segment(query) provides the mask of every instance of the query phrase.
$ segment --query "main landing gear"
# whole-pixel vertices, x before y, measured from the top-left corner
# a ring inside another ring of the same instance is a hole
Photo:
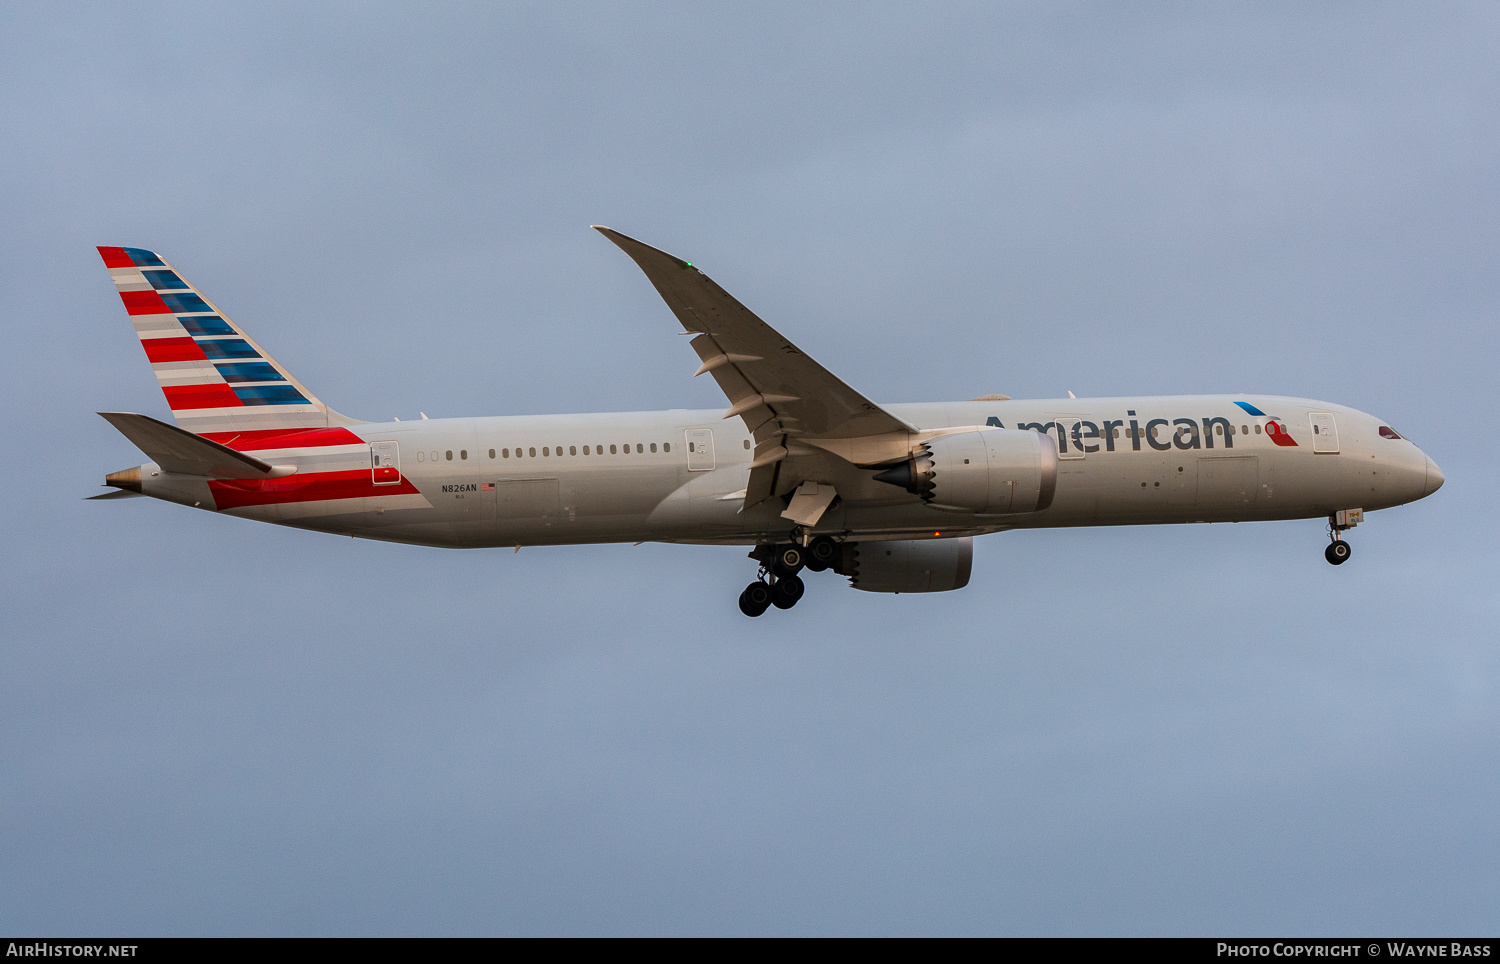
[[[757,546],[749,555],[761,562],[761,570],[756,580],[748,585],[739,597],[739,608],[746,616],[759,617],[771,606],[784,610],[792,608],[805,594],[805,585],[799,574],[803,569],[818,572],[833,567],[839,552],[839,545],[824,535],[811,540],[806,546],[790,543]]]
[[[1341,565],[1352,556],[1352,547],[1340,537],[1342,532],[1355,526],[1363,521],[1362,510],[1358,509],[1342,510],[1329,515],[1328,530],[1331,542],[1325,551],[1325,559],[1332,565]]]
[[[789,609],[801,598],[805,591],[805,585],[798,575],[776,577],[763,575],[748,585],[739,596],[739,607],[742,613],[751,617],[759,617],[771,606],[781,609]]]

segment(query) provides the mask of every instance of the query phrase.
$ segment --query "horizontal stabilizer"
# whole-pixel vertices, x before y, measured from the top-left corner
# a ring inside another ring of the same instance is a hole
[[[118,499],[140,497],[144,494],[135,491],[119,489],[110,492],[90,497],[85,497],[85,501]]]
[[[284,477],[296,471],[294,467],[274,466],[250,455],[141,414],[113,412],[100,412],[102,416],[164,470],[168,472],[222,479],[263,479]]]

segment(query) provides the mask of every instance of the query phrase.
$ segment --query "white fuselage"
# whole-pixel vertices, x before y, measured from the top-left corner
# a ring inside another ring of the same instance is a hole
[[[751,544],[786,540],[793,528],[780,497],[743,509],[754,443],[741,421],[715,409],[654,412],[443,419],[353,425],[339,444],[255,450],[256,457],[297,472],[257,486],[275,487],[275,497],[243,496],[237,484],[162,472],[154,463],[142,467],[142,491],[147,495],[259,520],[373,539],[447,547],[481,547],[638,541]],[[1421,450],[1405,439],[1382,437],[1379,419],[1343,406],[1289,397],[1226,395],[897,404],[883,407],[924,434],[999,427],[1047,432],[1059,449],[1055,498],[1041,511],[991,516],[937,508],[832,454],[817,453],[840,497],[810,531],[853,540],[944,538],[1019,528],[1264,520],[1321,517],[1345,508],[1379,509],[1420,499],[1440,486],[1443,476]],[[1263,428],[1270,417],[1286,428],[1291,441],[1279,445]],[[368,475],[383,458],[387,466],[381,485],[369,494]],[[1252,417],[1238,401],[1266,414]],[[338,480],[359,482],[346,492]]]

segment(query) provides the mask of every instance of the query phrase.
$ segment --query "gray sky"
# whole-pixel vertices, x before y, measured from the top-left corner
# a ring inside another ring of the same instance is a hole
[[[6,5],[0,35],[0,399],[12,472],[0,523],[0,931],[15,934],[1390,934],[1500,931],[1500,668],[1493,449],[1469,431],[1492,410],[1500,283],[1500,16],[1492,4],[607,5]],[[859,594],[825,573],[794,612],[745,620],[733,600],[754,569],[741,550],[653,545],[459,552],[384,545],[275,528],[150,502],[84,503],[104,474],[140,459],[95,410],[167,411],[93,245],[157,248],[334,408],[363,419],[716,406],[723,402],[635,265],[586,226],[603,222],[692,260],[828,367],[877,400],[1250,391],[1321,397],[1380,414],[1437,459],[1449,482],[1432,500],[1370,516],[1345,567],[1327,566],[1321,522],[1012,533],[980,539],[970,587],[934,597]]]

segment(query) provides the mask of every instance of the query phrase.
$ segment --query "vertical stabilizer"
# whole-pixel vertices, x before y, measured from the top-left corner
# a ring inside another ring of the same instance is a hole
[[[359,423],[332,411],[155,253],[145,249],[101,246],[99,250],[133,323],[177,424],[183,429],[218,440],[252,434],[262,435]]]

